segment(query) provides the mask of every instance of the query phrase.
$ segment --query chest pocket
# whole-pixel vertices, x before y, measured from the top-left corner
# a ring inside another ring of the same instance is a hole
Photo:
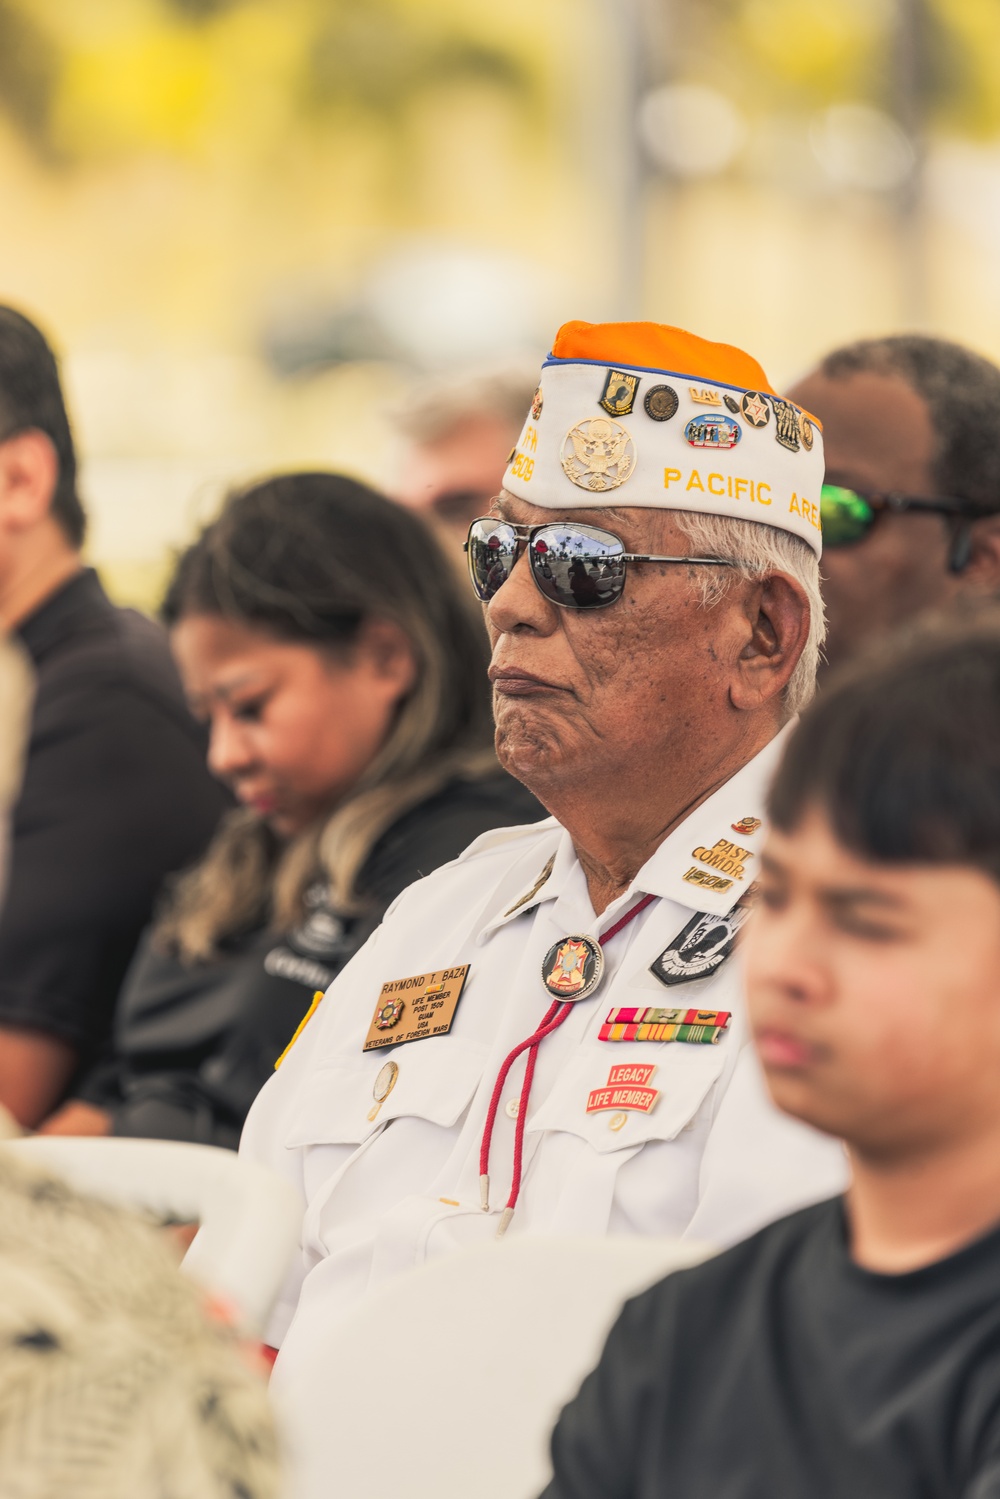
[[[527,1122],[526,1134],[560,1131],[580,1136],[599,1155],[635,1148],[652,1141],[672,1141],[690,1124],[738,1049],[736,1038],[728,1034],[716,1045],[687,1045],[683,1043],[620,1043],[589,1046],[566,1067],[549,1096]],[[609,1127],[618,1110],[586,1113],[590,1091],[606,1087],[611,1067],[623,1064],[655,1064],[656,1070],[649,1085],[660,1094],[650,1113],[624,1109],[625,1119],[620,1130]]]
[[[448,1036],[424,1040],[384,1052],[369,1053],[331,1061],[317,1070],[305,1086],[284,1143],[290,1148],[324,1145],[360,1145],[395,1118],[414,1117],[448,1129],[457,1123],[469,1104],[482,1077],[488,1053],[487,1045],[457,1037]],[[392,1088],[372,1120],[368,1117],[375,1109],[374,1087],[379,1072],[391,1061],[399,1068]]]

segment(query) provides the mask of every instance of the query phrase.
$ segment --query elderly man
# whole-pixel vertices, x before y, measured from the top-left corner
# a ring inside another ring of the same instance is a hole
[[[569,324],[560,331],[490,517],[473,522],[469,544],[472,575],[490,626],[499,758],[554,814],[539,825],[483,835],[462,857],[406,891],[330,991],[250,1113],[242,1150],[291,1177],[306,1206],[301,1257],[271,1330],[283,1381],[322,1379],[326,1329],[369,1288],[431,1256],[509,1232],[665,1234],[728,1242],[843,1185],[842,1150],[772,1109],[749,1048],[734,944],[757,872],[765,791],[786,721],[810,695],[822,630],[818,588],[821,434],[806,414],[773,394],[759,365],[742,352],[654,324]]]
[[[823,492],[824,590],[830,625],[825,654],[834,667],[878,636],[930,607],[943,605],[962,594],[998,592],[1000,578],[1000,368],[957,344],[925,336],[907,335],[860,341],[833,351],[789,393],[822,420],[827,468]]]

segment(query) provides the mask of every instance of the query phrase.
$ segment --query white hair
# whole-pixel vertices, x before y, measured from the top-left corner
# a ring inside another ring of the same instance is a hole
[[[814,695],[821,648],[826,634],[825,612],[820,588],[819,559],[810,546],[799,536],[760,522],[686,511],[674,513],[682,529],[700,554],[716,556],[735,562],[735,567],[717,572],[700,568],[703,605],[710,608],[725,596],[733,575],[757,581],[779,571],[796,579],[806,594],[809,605],[809,628],[805,647],[784,691],[784,705],[789,718],[802,711]]]

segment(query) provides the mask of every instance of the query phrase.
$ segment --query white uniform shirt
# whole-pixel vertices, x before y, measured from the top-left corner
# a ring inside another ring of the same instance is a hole
[[[484,834],[460,858],[402,892],[371,939],[342,972],[250,1112],[240,1149],[290,1178],[305,1200],[302,1254],[269,1330],[269,1341],[283,1346],[277,1369],[289,1375],[340,1314],[370,1289],[430,1257],[494,1237],[510,1189],[515,1124],[504,1106],[520,1097],[526,1053],[513,1066],[499,1103],[490,1156],[491,1212],[480,1208],[479,1152],[490,1095],[506,1053],[536,1030],[553,999],[542,983],[542,961],[554,943],[574,932],[599,937],[645,893],[658,899],[606,944],[604,980],[540,1046],[526,1123],[522,1188],[509,1233],[688,1236],[725,1246],[793,1209],[843,1190],[847,1168],[842,1146],[779,1114],[768,1099],[748,1037],[738,953],[707,978],[665,987],[649,968],[697,912],[727,913],[752,880],[765,829],[744,835],[732,825],[762,815],[764,793],[780,749],[774,740],[668,836],[626,892],[596,918],[569,835],[555,820]],[[362,1049],[384,982],[471,964],[450,1033],[366,1053]],[[734,1017],[718,1045],[601,1041],[598,1033],[611,1008],[654,1006],[727,1010]],[[613,1130],[609,1112],[587,1113],[589,1093],[606,1085],[611,1065],[653,1063],[659,1097],[650,1113],[628,1112],[623,1126]],[[749,852],[741,871],[724,890],[695,883],[704,876],[727,880],[703,858],[721,838]],[[374,1080],[390,1056],[400,1068],[395,1085],[372,1121]],[[536,884],[549,859],[552,873],[529,899],[511,910]]]

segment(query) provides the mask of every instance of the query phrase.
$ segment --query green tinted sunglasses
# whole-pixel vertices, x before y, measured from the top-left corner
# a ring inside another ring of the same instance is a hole
[[[831,549],[850,545],[860,541],[871,532],[880,515],[886,512],[899,513],[910,511],[941,514],[956,517],[971,517],[982,513],[981,509],[961,500],[948,498],[927,498],[894,493],[875,495],[861,493],[851,488],[825,483],[821,490],[821,517],[824,548]],[[949,565],[952,571],[961,572],[968,561],[969,547],[969,526],[958,524],[954,529]]]

